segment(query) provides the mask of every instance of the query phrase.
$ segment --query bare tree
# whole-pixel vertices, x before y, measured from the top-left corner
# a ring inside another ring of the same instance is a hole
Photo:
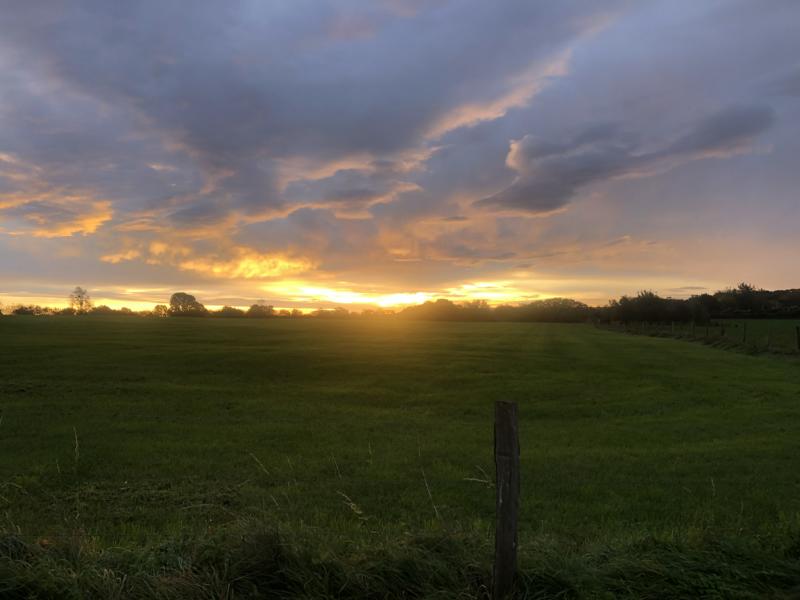
[[[88,312],[92,306],[92,302],[87,290],[77,285],[69,297],[70,306],[75,312],[77,314],[82,314]]]

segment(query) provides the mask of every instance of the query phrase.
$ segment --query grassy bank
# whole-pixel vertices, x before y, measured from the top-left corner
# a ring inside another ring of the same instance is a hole
[[[491,585],[490,545],[476,536],[453,533],[432,533],[388,539],[374,539],[366,545],[323,539],[309,530],[262,528],[252,520],[228,527],[224,535],[174,539],[146,547],[105,547],[79,537],[49,545],[30,544],[10,534],[0,538],[0,597],[9,598],[219,599],[229,598],[488,598]],[[516,581],[515,598],[795,598],[800,592],[800,539],[777,545],[757,539],[701,539],[655,538],[587,540],[571,543],[537,535],[528,539]]]

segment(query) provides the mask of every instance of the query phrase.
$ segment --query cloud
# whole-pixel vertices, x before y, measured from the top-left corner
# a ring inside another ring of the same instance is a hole
[[[378,202],[389,202],[399,194],[419,189],[419,185],[403,180],[403,172],[397,170],[397,165],[392,161],[374,161],[366,168],[337,170],[332,176],[315,179],[303,179],[290,182],[284,191],[284,199],[289,204],[321,207],[328,206],[344,209],[359,210]]]
[[[437,119],[426,133],[426,137],[436,139],[449,132],[463,127],[472,126],[485,121],[493,121],[505,115],[512,108],[524,106],[553,78],[563,76],[568,72],[569,53],[565,52],[560,56],[555,57],[551,62],[541,65],[536,64],[530,69],[509,79],[507,90],[496,97],[480,102],[468,102],[455,107]]]
[[[101,256],[100,260],[107,263],[116,264],[125,261],[133,260],[141,256],[141,251],[134,249],[125,251]]]
[[[511,143],[505,163],[519,174],[512,184],[501,191],[475,202],[478,207],[516,210],[539,215],[552,213],[565,207],[582,187],[622,177],[643,177],[667,170],[694,160],[725,157],[751,150],[756,137],[768,129],[774,121],[774,112],[770,107],[762,106],[729,107],[711,115],[695,124],[690,131],[659,149],[650,151],[643,150],[639,137],[626,132],[612,123],[598,124],[586,129],[567,142],[541,140],[529,134]]]
[[[113,210],[109,201],[92,199],[64,192],[51,191],[44,194],[31,197],[17,198],[10,208],[0,209],[1,220],[0,233],[17,236],[26,235],[41,238],[69,237],[75,235],[89,235],[95,233],[102,225],[113,219]]]
[[[192,215],[231,224],[226,212],[250,218],[283,209],[288,201],[275,177],[281,164],[296,159],[322,163],[358,155],[381,161],[418,149],[450,130],[493,119],[529,101],[546,80],[565,73],[567,45],[620,4],[614,1],[596,9],[569,2],[547,5],[514,0],[501,11],[475,0],[464,3],[443,2],[407,11],[387,2],[353,7],[327,0],[310,7],[240,1],[186,8],[182,2],[148,0],[114,8],[89,0],[70,10],[19,5],[0,24],[15,121],[31,118],[43,126],[12,131],[9,140],[26,148],[36,164],[59,162],[60,176],[80,181],[121,204],[174,205],[176,226]],[[331,189],[321,201],[361,202],[366,197],[378,199],[382,191],[371,186]],[[104,176],[89,175],[88,160],[102,164]],[[206,204],[195,213],[187,204]]]
[[[99,227],[113,218],[112,204],[109,200],[97,197],[92,190],[82,190],[75,186],[59,186],[48,181],[48,173],[38,165],[28,162],[9,152],[0,152],[0,233],[17,236],[26,235],[43,238],[60,237],[69,237],[76,234],[88,235],[97,231]]]
[[[612,266],[627,274],[667,270],[665,256],[682,265],[671,239],[707,234],[707,222],[740,237],[742,228],[763,231],[795,248],[798,135],[796,3],[780,2],[767,11],[742,3],[698,3],[687,0],[564,2],[413,0],[198,3],[189,9],[179,0],[146,0],[113,5],[95,0],[81,0],[68,7],[46,1],[9,6],[0,22],[0,278],[83,278],[119,282],[213,288],[215,298],[257,298],[259,283],[302,268],[306,286],[386,295],[454,289],[464,281],[503,280],[512,263],[559,269]],[[720,261],[709,254],[689,267],[717,274]],[[769,261],[792,273],[788,251]],[[605,245],[628,237],[647,242]],[[658,256],[648,241],[663,242]],[[696,280],[675,277],[675,286]]]
[[[129,239],[124,239],[123,244],[136,244],[135,246],[102,256],[101,261],[115,265],[124,262],[142,259],[146,264],[154,266],[167,266],[194,273],[209,279],[254,280],[268,279],[305,273],[314,268],[314,262],[302,256],[277,251],[267,252],[259,252],[247,247],[231,245],[192,246],[171,240],[156,239],[149,242],[133,242]]]
[[[233,256],[229,258],[199,257],[187,257],[176,264],[180,269],[194,271],[207,276],[234,279],[266,279],[303,273],[313,268],[313,263],[307,260],[277,255],[270,255],[260,254],[246,248],[234,248],[232,252]]]
[[[768,106],[759,105],[756,106],[731,107],[712,115],[698,123],[694,129],[671,144],[664,150],[651,156],[646,155],[641,159],[644,161],[675,158],[680,161],[683,157],[690,159],[713,157],[723,157],[748,150],[756,137],[768,129],[774,122],[774,111]]]
[[[800,97],[800,70],[795,69],[790,73],[781,75],[773,80],[766,86],[766,90],[770,93],[781,96],[796,97]]]

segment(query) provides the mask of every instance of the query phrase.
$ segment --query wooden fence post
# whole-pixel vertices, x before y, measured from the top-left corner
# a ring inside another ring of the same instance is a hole
[[[513,589],[517,558],[517,532],[519,505],[520,475],[519,468],[518,412],[516,403],[497,401],[495,405],[494,447],[496,471],[496,538],[492,596],[494,600],[500,600],[509,596]]]
[[[797,350],[800,351],[800,325],[796,326],[796,340]]]

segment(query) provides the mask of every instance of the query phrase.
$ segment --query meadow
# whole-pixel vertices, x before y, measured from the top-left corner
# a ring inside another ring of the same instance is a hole
[[[664,337],[669,337],[708,344],[719,348],[734,349],[750,353],[800,354],[800,320],[788,319],[716,319],[707,324],[679,323],[638,323],[603,325],[609,329],[631,333]]]
[[[800,589],[800,358],[738,353],[673,339],[629,335],[582,325],[515,323],[442,323],[387,320],[3,317],[0,330],[0,597],[210,597],[482,597],[490,579],[494,510],[492,424],[494,400],[511,400],[519,403],[522,474],[519,594],[528,597],[789,597]]]

